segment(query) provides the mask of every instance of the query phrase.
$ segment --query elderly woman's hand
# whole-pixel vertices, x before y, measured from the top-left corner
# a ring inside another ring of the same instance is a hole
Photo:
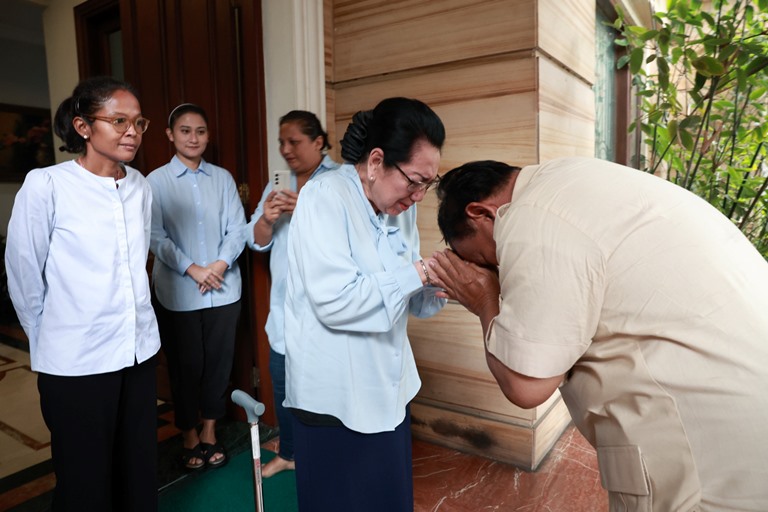
[[[430,275],[434,274],[433,283],[444,289],[449,298],[457,300],[471,312],[480,317],[482,321],[489,320],[499,314],[499,304],[500,286],[497,272],[463,260],[451,250],[447,249],[441,252],[436,252],[430,262]]]

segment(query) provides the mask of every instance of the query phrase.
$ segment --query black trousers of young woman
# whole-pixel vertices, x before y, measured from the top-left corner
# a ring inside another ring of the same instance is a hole
[[[151,512],[157,510],[157,451],[156,356],[147,361],[110,373],[82,376],[59,376],[42,373],[38,374],[38,386],[43,417],[51,433],[51,451],[56,480],[52,510],[58,512],[109,511]]]
[[[175,425],[181,430],[190,430],[198,424],[200,417],[207,419],[218,419],[224,416],[226,408],[226,394],[232,369],[237,325],[241,307],[241,301],[228,305],[191,311],[170,311],[156,304],[162,346],[166,355],[174,407]]]
[[[413,512],[412,444],[410,422],[410,407],[406,407],[406,418],[394,431],[371,434],[365,434],[353,431],[343,426],[310,426],[293,417],[298,504],[300,512]]]

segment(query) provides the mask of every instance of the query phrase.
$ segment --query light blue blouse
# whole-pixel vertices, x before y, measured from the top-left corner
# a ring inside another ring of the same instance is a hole
[[[246,229],[246,238],[249,248],[261,252],[271,251],[270,266],[271,279],[270,302],[270,310],[265,327],[271,348],[280,354],[285,354],[284,329],[284,307],[286,283],[288,272],[287,251],[288,235],[292,214],[282,214],[273,226],[273,232],[271,242],[263,246],[258,245],[254,239],[254,226],[263,214],[263,208],[266,198],[272,190],[272,183],[269,181]],[[310,176],[310,180],[328,171],[337,169],[340,165],[326,155],[319,166]],[[291,190],[296,191],[297,187],[296,175],[291,172]]]
[[[346,163],[335,172],[324,174],[311,181],[302,189],[289,234],[288,247],[288,272],[285,314],[286,370],[287,395],[284,406],[336,416],[350,429],[364,433],[391,431],[404,420],[406,406],[416,394],[421,384],[407,334],[407,313],[422,317],[434,316],[446,303],[423,285],[413,263],[420,258],[415,206],[397,216],[377,215],[365,196],[356,169]]]
[[[150,248],[154,255],[153,282],[157,298],[164,307],[173,311],[191,311],[231,304],[240,299],[242,284],[240,271],[236,260],[244,248],[245,215],[234,180],[228,171],[203,160],[197,171],[188,170],[175,155],[168,164],[155,170],[147,178],[153,191],[151,241]],[[200,294],[197,283],[185,271],[193,263],[204,267],[220,259],[229,265],[221,289]]]

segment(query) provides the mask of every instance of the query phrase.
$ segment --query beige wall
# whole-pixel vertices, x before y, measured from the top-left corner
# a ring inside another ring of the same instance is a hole
[[[83,0],[50,0],[49,6],[43,11],[43,21],[45,40],[51,110],[53,115],[60,102],[70,96],[79,79],[73,8]],[[56,150],[56,161],[60,162],[71,159],[71,155]],[[55,138],[54,143],[57,148],[61,145],[60,139]]]

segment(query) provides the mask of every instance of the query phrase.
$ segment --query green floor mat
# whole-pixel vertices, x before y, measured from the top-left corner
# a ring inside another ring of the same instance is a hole
[[[221,468],[204,470],[190,475],[161,492],[159,499],[159,512],[200,512],[204,511],[229,512],[255,511],[254,494],[253,465],[252,452],[245,451],[231,458],[227,465]],[[284,471],[268,479],[264,479],[262,483],[265,512],[296,512],[298,508],[296,494],[295,473],[291,471]],[[275,456],[272,452],[262,451],[261,461],[264,465]]]

